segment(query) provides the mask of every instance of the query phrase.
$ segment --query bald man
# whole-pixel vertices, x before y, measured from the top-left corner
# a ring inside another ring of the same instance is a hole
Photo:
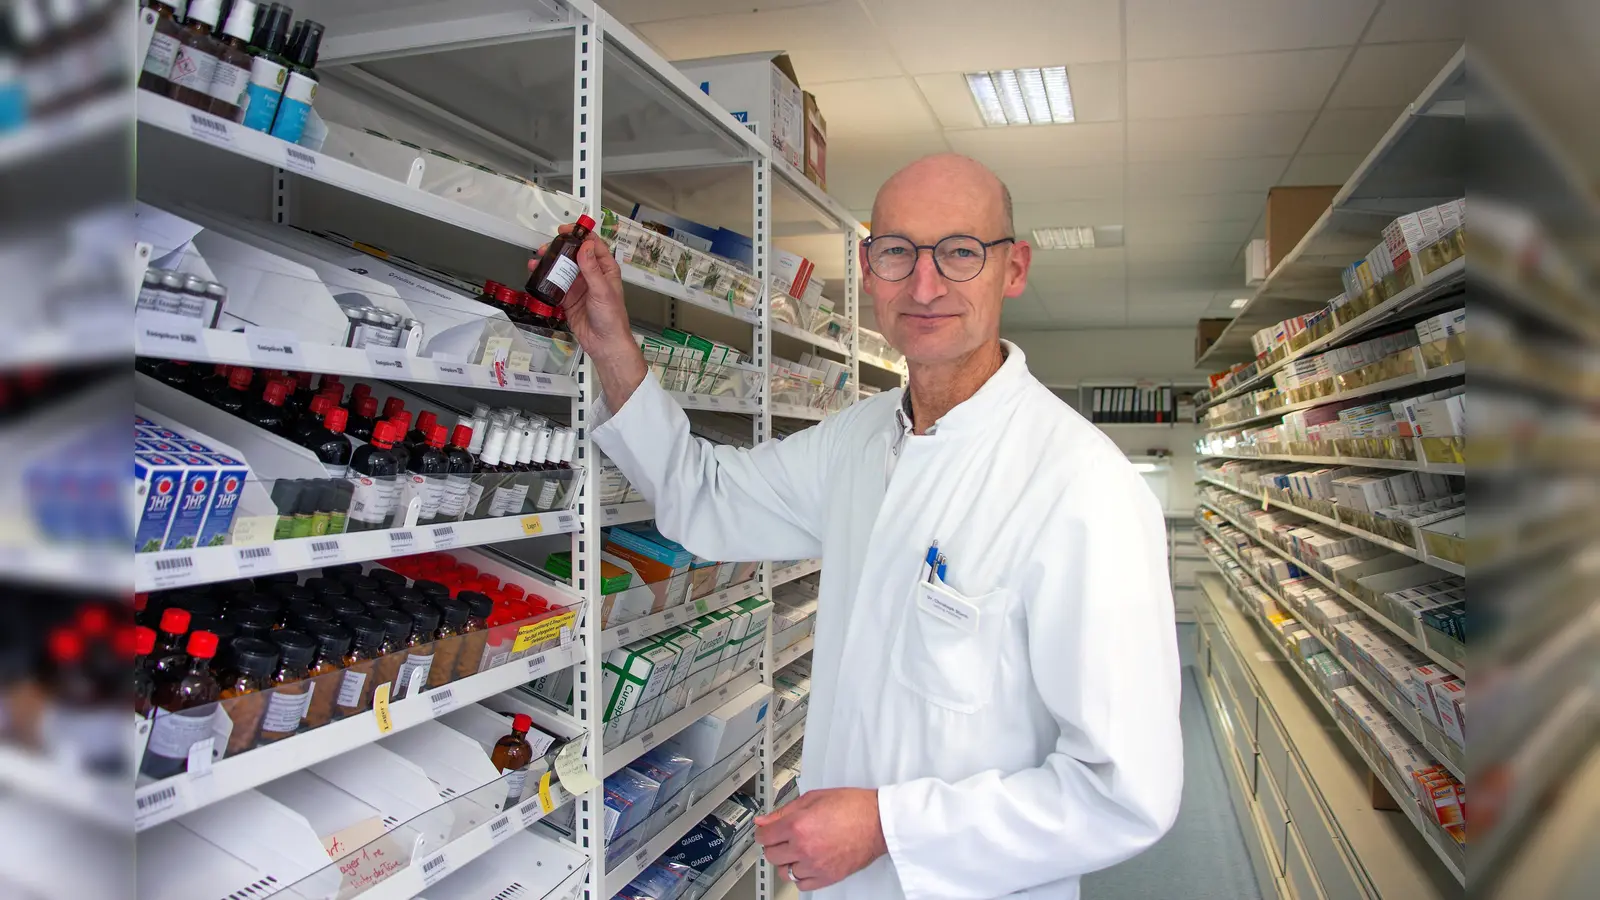
[[[864,284],[887,340],[907,357],[910,385],[866,399],[798,434],[745,451],[694,439],[684,413],[651,375],[630,330],[618,265],[596,237],[579,251],[580,276],[567,296],[567,314],[601,381],[605,408],[593,439],[654,504],[660,531],[702,557],[726,560],[823,558],[800,797],[757,821],[757,837],[780,876],[829,900],[1020,897],[1071,900],[1082,875],[1130,858],[1159,839],[1176,817],[1182,783],[1178,656],[1160,505],[1115,445],[1030,375],[1022,351],[999,336],[1002,304],[1025,290],[1032,249],[1014,236],[1009,192],[994,174],[970,158],[942,154],[913,162],[882,185],[861,255]]]

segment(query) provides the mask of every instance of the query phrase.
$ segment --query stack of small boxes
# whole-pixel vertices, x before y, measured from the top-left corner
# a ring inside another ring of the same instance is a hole
[[[134,533],[134,552],[149,552],[225,545],[229,540],[232,522],[251,473],[249,467],[232,448],[191,430],[186,432],[143,415],[134,416],[134,496],[140,510]]]
[[[1377,705],[1356,687],[1345,687],[1334,691],[1334,706],[1339,718],[1356,737],[1367,754],[1385,770],[1390,784],[1404,785],[1410,793],[1409,798],[1395,797],[1399,803],[1409,799],[1439,825],[1459,846],[1467,843],[1465,787],[1441,766]]]
[[[774,592],[774,608],[772,614],[773,644],[774,654],[783,651],[813,633],[815,618],[818,606],[818,586],[807,579],[783,585]]]

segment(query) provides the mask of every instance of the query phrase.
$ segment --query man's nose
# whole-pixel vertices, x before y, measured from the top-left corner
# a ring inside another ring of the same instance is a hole
[[[938,270],[931,251],[925,255],[919,250],[910,278],[911,282],[911,295],[914,302],[925,305],[931,303],[945,295],[949,291],[945,280]]]

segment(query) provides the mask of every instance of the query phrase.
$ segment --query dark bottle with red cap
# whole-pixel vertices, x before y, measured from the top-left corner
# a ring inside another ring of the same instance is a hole
[[[133,700],[136,713],[141,716],[148,715],[151,707],[154,684],[150,667],[152,654],[156,643],[156,633],[153,629],[143,626],[134,626],[133,631],[134,657],[132,669],[133,681]]]
[[[243,417],[253,424],[275,434],[284,435],[290,419],[285,403],[289,392],[288,387],[282,380],[275,379],[267,383],[260,401],[247,405]]]
[[[384,401],[382,417],[385,420],[394,418],[399,413],[405,409],[405,403],[402,397],[396,396],[390,396]]]
[[[405,435],[404,442],[408,449],[428,443],[432,427],[437,423],[437,414],[430,410],[424,410],[417,415],[414,427]]]
[[[171,606],[163,611],[158,627],[156,642],[149,656],[151,677],[157,684],[179,678],[188,663],[183,650],[191,622],[191,616],[188,610]]]
[[[334,406],[326,411],[322,423],[304,442],[304,446],[313,451],[332,476],[344,478],[354,450],[345,433],[349,414],[345,409]]]
[[[230,370],[226,386],[215,392],[210,398],[213,405],[234,415],[243,417],[245,409],[251,405],[254,399],[250,390],[255,375],[249,367],[235,367]]]
[[[185,771],[191,747],[213,735],[212,721],[220,694],[220,684],[210,668],[218,646],[218,636],[205,630],[191,633],[186,646],[187,665],[178,678],[156,685],[152,698],[156,710],[141,770],[145,775],[155,778],[165,778]]]
[[[318,436],[323,427],[323,421],[326,413],[336,405],[332,397],[318,394],[312,397],[307,412],[296,420],[290,427],[288,437],[300,445],[309,447],[314,436]]]
[[[412,416],[409,410],[399,409],[393,415],[384,417],[394,429],[394,452],[399,460],[402,471],[407,467],[411,453],[411,447],[406,443],[405,436],[410,429]]]
[[[407,470],[412,476],[415,483],[420,478],[421,502],[418,524],[427,525],[438,521],[449,472],[449,461],[444,451],[446,432],[444,426],[435,423],[429,427],[426,441],[413,447],[407,465]]]
[[[472,438],[472,427],[465,425],[456,425],[452,433],[450,443],[444,450],[447,468],[436,521],[440,522],[459,521],[467,513],[469,493],[476,462],[468,449]]]
[[[501,773],[510,773],[506,779],[507,795],[501,809],[507,809],[519,803],[524,792],[527,770],[533,759],[532,747],[527,739],[527,733],[532,727],[532,718],[526,714],[516,714],[513,719],[511,732],[498,740],[491,753],[491,761]]]
[[[549,306],[560,308],[568,291],[580,273],[576,258],[579,247],[595,226],[594,220],[586,215],[580,215],[573,229],[551,241],[527,282],[526,291],[539,301]]]
[[[353,490],[346,529],[352,532],[387,528],[399,495],[401,466],[393,447],[397,435],[393,424],[387,421],[376,423],[370,442],[355,450],[350,461],[347,478],[352,484]]]

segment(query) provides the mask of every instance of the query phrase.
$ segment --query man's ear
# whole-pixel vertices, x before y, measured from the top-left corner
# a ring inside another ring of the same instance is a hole
[[[1028,272],[1031,266],[1032,247],[1027,241],[1017,240],[1012,245],[1008,255],[1004,296],[1010,298],[1020,297],[1026,289]]]

